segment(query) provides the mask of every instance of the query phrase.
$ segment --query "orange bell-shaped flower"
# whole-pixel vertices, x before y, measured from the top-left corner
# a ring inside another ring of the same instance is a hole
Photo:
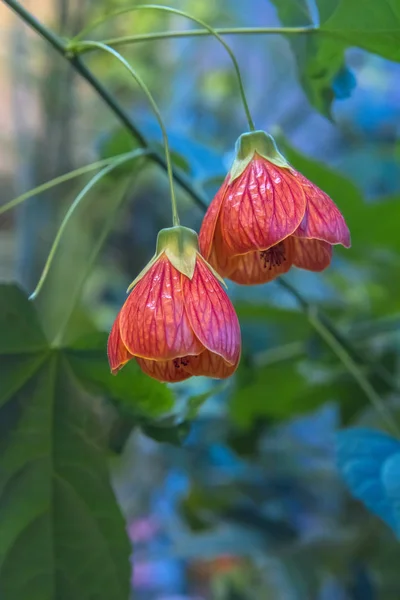
[[[222,186],[211,203],[204,218],[199,236],[201,253],[221,275],[238,283],[248,285],[265,283],[288,271],[292,265],[312,271],[320,271],[329,266],[332,255],[332,245],[341,244],[346,247],[350,247],[350,234],[342,215],[330,197],[300,173],[293,169],[279,152],[272,136],[260,130],[244,134],[238,139],[234,163]]]
[[[184,227],[174,227],[159,231],[156,254],[131,286],[132,290],[115,321],[108,340],[108,354],[111,370],[115,375],[130,359],[135,358],[143,371],[155,379],[166,382],[178,382],[195,375],[203,375],[216,378],[226,378],[233,374],[239,363],[241,348],[240,328],[236,313],[221,283],[221,279],[199,253],[197,233]]]

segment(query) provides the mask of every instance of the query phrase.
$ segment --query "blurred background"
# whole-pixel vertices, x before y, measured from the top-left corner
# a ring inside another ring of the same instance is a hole
[[[393,533],[346,492],[335,463],[334,440],[336,430],[349,425],[383,427],[380,418],[352,376],[314,331],[295,299],[274,282],[254,289],[228,285],[242,324],[243,358],[236,376],[226,383],[197,379],[174,386],[174,409],[166,411],[155,402],[152,423],[119,425],[110,459],[114,486],[127,521],[133,546],[132,588],[138,600],[364,600],[400,598],[399,547]],[[332,196],[350,225],[353,247],[347,251],[337,247],[331,267],[321,275],[293,269],[287,278],[334,322],[336,329],[348,338],[373,386],[398,418],[399,410],[400,366],[400,164],[400,65],[358,48],[346,48],[345,61],[329,81],[329,91],[314,102],[309,81],[297,64],[309,38],[277,35],[232,35],[226,37],[238,59],[256,127],[275,133],[284,153],[295,166]],[[98,159],[126,152],[136,143],[92,89],[71,67],[2,3],[0,7],[0,107],[0,204],[43,182]],[[98,328],[108,332],[125,297],[125,289],[154,253],[157,230],[170,225],[168,184],[164,170],[144,160],[120,167],[93,189],[70,223],[39,301],[50,333],[81,276],[85,279],[82,304]],[[157,101],[166,124],[176,166],[210,202],[229,168],[236,139],[247,127],[230,58],[214,38],[189,38],[135,42],[119,50],[142,76]],[[28,200],[14,211],[0,216],[0,279],[17,281],[29,292],[34,290],[57,229],[69,205],[90,176],[83,176]],[[249,2],[176,0],[170,5],[187,11],[217,27],[280,26],[285,7],[296,8],[297,26],[319,18],[313,2],[253,0]],[[92,51],[83,58],[105,87],[112,92],[147,139],[162,150],[160,130],[144,96],[128,73],[111,57]],[[95,17],[129,2],[105,0],[26,0],[25,7],[62,36],[72,36]],[[98,39],[194,27],[181,17],[146,11],[130,13],[104,24],[89,36]],[[203,212],[177,184],[182,223],[199,230]],[[102,239],[104,223],[112,217],[109,234],[95,262],[90,251]]]

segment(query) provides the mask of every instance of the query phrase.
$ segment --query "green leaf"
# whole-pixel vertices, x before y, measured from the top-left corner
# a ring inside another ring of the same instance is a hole
[[[0,374],[0,405],[4,404],[7,400],[23,386],[35,373],[46,358],[46,354],[39,353],[29,354],[1,355]]]
[[[101,158],[110,158],[122,153],[129,152],[140,146],[129,131],[124,127],[118,127],[113,130],[111,134],[108,135],[102,143],[100,149],[100,154]],[[125,165],[122,167],[126,170],[131,169],[131,165]]]
[[[331,376],[327,375],[321,383],[311,383],[299,371],[297,362],[288,361],[256,368],[243,365],[239,368],[237,387],[231,399],[230,410],[232,418],[236,425],[245,430],[249,429],[262,418],[274,421],[278,421],[312,411],[328,402],[335,402],[339,404],[343,422],[349,422],[363,408],[367,405],[368,401],[356,382],[348,373],[341,370],[337,372],[332,371]]]
[[[27,598],[31,600],[93,600],[128,600],[130,585],[130,544],[126,535],[124,522],[109,482],[105,434],[92,399],[82,392],[71,372],[62,350],[49,347],[39,326],[33,305],[16,286],[4,286],[0,287],[1,344],[0,349],[0,398],[3,404],[0,410],[0,519],[2,524],[0,538],[0,596],[12,600]]]
[[[289,38],[298,67],[300,80],[311,104],[324,115],[330,117],[331,104],[335,96],[333,89],[335,82],[345,68],[344,54],[347,47],[356,46],[394,61],[400,61],[400,6],[398,0],[316,0],[321,24],[318,32],[293,36]],[[292,26],[311,25],[312,21],[307,0],[272,0],[276,6],[280,20],[284,26]]]
[[[276,327],[279,331],[280,337],[284,336],[286,341],[287,338],[297,340],[304,338],[310,331],[310,325],[307,318],[302,311],[296,309],[284,308],[269,305],[265,303],[247,302],[241,300],[235,303],[235,308],[240,321],[244,323],[250,323],[254,322],[259,326],[265,323],[269,328]]]
[[[400,5],[398,0],[354,0],[336,0],[336,5],[327,19],[322,22],[321,31],[333,38],[341,41],[350,46],[357,46],[370,52],[378,54],[390,60],[400,61],[400,46],[399,42],[400,32]],[[317,0],[320,6],[327,3],[322,0]]]
[[[44,330],[49,340],[56,341],[58,345],[64,345],[79,334],[74,317],[79,305],[83,289],[99,252],[113,224],[117,212],[126,194],[129,179],[136,174],[138,161],[131,161],[130,165],[129,176],[123,175],[118,167],[115,172],[119,174],[118,182],[106,178],[88,193],[75,210],[73,217],[69,220],[40,293],[34,301]]]
[[[0,330],[1,334],[0,339],[0,354],[8,354],[33,352],[44,350],[47,346],[47,342],[42,330],[33,304],[27,301],[26,296],[19,287],[13,284],[3,284],[0,288]]]
[[[333,81],[344,66],[344,54],[341,42],[335,42],[333,50],[329,53],[323,51],[324,38],[320,33],[296,35],[288,37],[291,45],[297,65],[301,84],[311,104],[325,116],[330,117],[330,107],[334,98]],[[307,0],[272,0],[276,7],[282,26],[308,26],[313,24]],[[335,6],[338,0],[324,0],[325,11],[328,5]]]
[[[286,363],[262,368],[241,368],[238,375],[238,386],[231,400],[230,409],[232,417],[236,424],[244,428],[249,428],[259,416],[267,416],[274,419],[280,419],[309,410],[314,406],[300,405],[297,400],[306,387],[306,382],[291,364]]]
[[[347,220],[352,230],[353,246],[355,241],[359,246],[374,246],[379,249],[385,248],[399,252],[400,248],[399,224],[400,220],[400,198],[397,194],[379,199],[372,203],[368,204],[364,204],[362,211],[358,212],[350,213]]]
[[[190,431],[190,423],[186,421],[183,422],[172,426],[164,425],[155,426],[157,425],[145,425],[143,428],[143,432],[149,437],[158,442],[171,444],[180,447],[187,437]]]
[[[134,360],[129,362],[115,377],[110,372],[107,357],[107,334],[100,333],[78,340],[67,352],[67,357],[72,370],[79,381],[89,392],[106,395],[120,403],[127,413],[140,417],[155,418],[170,411],[174,405],[174,395],[170,388],[144,374]]]

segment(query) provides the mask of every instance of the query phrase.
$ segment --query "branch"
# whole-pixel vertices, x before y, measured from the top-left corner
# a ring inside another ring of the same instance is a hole
[[[312,306],[294,287],[281,277],[276,283],[296,298],[315,329],[331,348],[353,376],[370,400],[380,412],[384,413],[389,426],[396,429],[383,403],[353,358],[358,355],[347,340],[343,341],[343,337],[327,319],[318,314],[316,307]],[[146,149],[150,148],[149,142],[137,128],[127,113],[77,56],[68,51],[67,42],[48,29],[20,4],[15,0],[2,0],[14,11],[33,29],[50,43],[57,52],[62,55],[81,76],[88,82],[137,141]],[[190,180],[183,174],[174,170],[173,174],[174,178],[181,186],[203,210],[208,208],[208,200],[194,188]],[[151,158],[167,172],[166,160],[157,152],[152,149]],[[311,33],[317,29],[313,28],[302,28],[301,33]],[[205,35],[205,33],[197,33],[194,35]],[[281,29],[278,33],[284,33]]]
[[[22,20],[51,44],[55,50],[67,60],[71,65],[91,86],[103,100],[126,128],[139,143],[143,148],[152,149],[151,156],[153,161],[167,171],[167,164],[165,158],[158,152],[151,148],[150,144],[133,122],[128,114],[102,84],[92,73],[82,61],[80,57],[75,56],[67,49],[67,42],[46,27],[40,22],[19,3],[15,0],[4,0],[5,3],[20,16]],[[175,180],[193,199],[198,206],[203,210],[208,207],[208,202],[206,197],[199,191],[195,189],[188,178],[182,173],[174,169],[173,174]]]

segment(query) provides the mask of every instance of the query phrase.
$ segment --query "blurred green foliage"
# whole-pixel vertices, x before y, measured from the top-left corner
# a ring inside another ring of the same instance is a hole
[[[193,380],[171,388],[148,378],[132,362],[115,378],[108,372],[105,335],[125,297],[128,284],[153,253],[156,232],[170,222],[166,174],[147,157],[110,173],[85,199],[70,222],[41,294],[33,304],[16,285],[0,286],[0,596],[6,600],[35,599],[128,599],[130,591],[130,546],[123,520],[153,510],[153,493],[179,469],[187,484],[174,506],[179,518],[169,530],[175,554],[191,564],[229,554],[238,559],[227,566],[215,565],[192,589],[215,600],[324,598],[326,588],[334,598],[399,600],[398,544],[391,532],[344,493],[332,456],[334,430],[344,425],[386,428],[354,377],[315,331],[298,301],[276,283],[257,289],[229,288],[243,328],[243,358],[237,374],[228,384]],[[352,250],[335,249],[333,266],[321,276],[294,270],[289,279],[334,329],[336,337],[398,423],[400,378],[399,186],[388,166],[391,158],[399,171],[396,116],[391,115],[389,142],[386,129],[361,134],[357,126],[339,118],[326,146],[321,144],[323,120],[310,107],[333,120],[338,110],[337,98],[350,96],[354,82],[343,76],[356,66],[349,59],[349,48],[357,47],[399,63],[400,4],[395,0],[319,0],[314,4],[300,0],[274,0],[247,12],[229,0],[217,5],[182,0],[178,5],[217,26],[266,25],[277,16],[283,26],[316,25],[317,31],[287,36],[314,126],[307,129],[298,148],[295,131],[310,118],[296,91],[284,89],[289,64],[282,59],[283,46],[268,36],[230,37],[249,88],[261,127],[275,124],[279,146],[292,165],[328,193],[344,213],[352,234]],[[161,107],[169,131],[175,169],[209,200],[225,174],[234,142],[244,126],[235,81],[215,40],[194,39],[128,43],[119,49],[143,75]],[[92,91],[84,91],[43,44],[44,68],[38,103],[49,140],[39,131],[29,160],[34,164],[32,186],[86,161],[130,151],[139,144]],[[68,207],[83,183],[54,189],[23,207],[11,224],[25,289],[36,281],[53,237]],[[161,149],[160,136],[132,79],[110,58],[94,51],[83,60],[117,99],[157,152]],[[187,28],[183,19],[145,11],[114,19],[92,34],[98,39]],[[49,24],[69,37],[98,16],[115,8],[114,1],[70,6],[70,18]],[[177,186],[184,223],[198,229],[202,213],[189,194]],[[393,183],[389,193],[372,193],[367,187],[367,155],[379,176],[379,184]],[[296,126],[290,129],[291,116],[275,118],[273,97],[278,105],[293,102]],[[60,90],[74,90],[74,102],[65,102]],[[110,482],[109,458],[117,455],[112,471],[115,496]],[[157,448],[148,467],[148,447]],[[324,410],[336,417],[326,425]],[[347,170],[332,167],[348,161]],[[369,127],[374,116],[365,109]]]

